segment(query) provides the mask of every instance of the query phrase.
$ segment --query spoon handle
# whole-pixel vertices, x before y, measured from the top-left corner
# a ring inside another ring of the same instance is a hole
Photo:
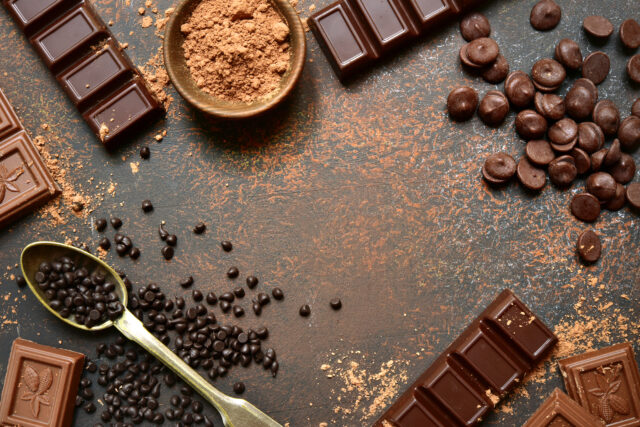
[[[125,337],[137,343],[172,370],[219,411],[225,426],[230,427],[283,427],[267,415],[245,400],[231,397],[219,391],[155,337],[146,329],[140,320],[133,315],[129,310],[125,309],[123,315],[113,323]]]

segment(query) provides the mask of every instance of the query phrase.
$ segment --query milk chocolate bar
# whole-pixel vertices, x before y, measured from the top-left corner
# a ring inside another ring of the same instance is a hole
[[[42,345],[19,338],[14,341],[9,359],[0,406],[0,425],[7,426],[38,427],[66,427],[71,425],[78,387],[84,364],[84,354]]]
[[[157,116],[163,110],[161,105],[155,100],[142,79],[139,71],[135,68],[89,2],[84,0],[2,0],[5,6],[47,66],[99,138],[108,147],[112,147],[122,140],[122,135],[146,126],[152,116]],[[94,110],[107,104],[114,108],[125,108],[127,111],[113,111],[113,116],[127,117],[128,121],[127,126],[118,125],[119,132],[112,132],[108,138],[104,137],[104,130],[110,123],[102,123],[97,127],[90,121],[94,118],[86,114],[90,110]],[[142,98],[153,101],[128,105],[115,99],[125,90],[134,85]],[[131,111],[136,106],[142,109],[138,111]],[[147,111],[150,105],[153,111]]]
[[[538,409],[522,427],[602,427],[601,423],[587,411],[570,398],[556,387],[550,397],[546,399]]]
[[[431,32],[440,24],[467,11],[478,1],[474,0],[339,0],[311,15],[308,23],[334,70],[340,79],[347,79],[380,58],[392,54],[402,46],[421,36]]]
[[[49,173],[38,151],[29,137],[2,91],[0,89],[0,227],[5,225],[48,201],[61,192],[59,188]]]
[[[621,427],[640,426],[640,375],[632,347],[629,343],[622,343],[568,358],[559,361],[559,367],[563,377],[568,395],[600,420],[601,425]]]
[[[505,394],[520,383],[526,373],[540,361],[557,342],[555,335],[509,290],[504,290],[462,333],[392,405],[373,426],[417,427],[466,425],[471,426],[477,425],[489,410],[496,406]]]

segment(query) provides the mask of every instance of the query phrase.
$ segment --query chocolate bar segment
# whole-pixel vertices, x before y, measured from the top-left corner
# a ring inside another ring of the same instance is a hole
[[[461,9],[454,0],[405,0],[408,5],[408,10],[413,13],[414,18],[423,32],[430,28],[439,25],[447,19],[452,17],[460,13]]]
[[[5,6],[13,17],[16,22],[24,33],[29,36],[43,27],[46,23],[50,22],[51,18],[62,13],[70,7],[76,0],[4,0]]]
[[[522,427],[602,427],[602,424],[587,411],[570,398],[556,387],[550,397],[546,399],[538,409]]]
[[[35,209],[60,193],[60,189],[52,179],[39,153],[28,135],[24,130],[7,99],[0,89],[0,227]]]
[[[0,406],[0,424],[4,426],[45,427],[67,427],[71,425],[77,391],[84,363],[84,354],[42,345],[19,338],[14,341],[9,359]]]
[[[309,25],[329,60],[336,74],[343,79],[347,78],[359,70],[364,68],[378,58],[379,54],[375,51],[368,37],[364,32],[360,23],[356,18],[350,5],[345,1],[341,0],[319,11],[309,19]]]
[[[107,34],[105,24],[93,13],[92,9],[83,2],[71,10],[60,19],[32,37],[31,43],[40,55],[46,66],[54,72],[66,66],[86,52],[91,44]]]
[[[383,54],[385,54],[402,44],[403,44],[419,35],[417,29],[409,18],[408,14],[403,5],[399,0],[351,0],[358,17],[365,23],[365,28],[369,30],[370,37],[378,50]]]
[[[92,52],[84,58],[67,69],[56,78],[74,104],[82,111],[88,106],[97,102],[107,94],[114,91],[133,75],[133,67],[128,60],[121,52],[121,48],[114,43],[110,38],[99,50]]]
[[[146,121],[162,111],[158,103],[148,92],[142,79],[136,76],[132,81],[83,115],[85,120],[105,145],[110,146],[124,135],[136,130],[145,125]]]
[[[632,347],[629,343],[622,343],[568,358],[559,361],[559,367],[564,379],[566,389],[569,396],[608,426],[614,426],[619,427],[640,425],[640,375]]]
[[[374,425],[381,426],[391,424],[397,427],[432,426],[477,425],[489,410],[494,407],[508,391],[514,388],[557,342],[557,338],[510,290],[504,290],[396,401]]]

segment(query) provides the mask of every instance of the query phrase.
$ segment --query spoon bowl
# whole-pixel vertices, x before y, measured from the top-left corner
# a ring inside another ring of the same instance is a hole
[[[139,319],[126,308],[127,296],[126,286],[117,273],[102,260],[87,252],[69,245],[55,242],[42,241],[29,244],[22,251],[20,263],[24,278],[31,290],[37,298],[51,313],[69,325],[91,332],[101,330],[114,326],[127,338],[137,343],[174,372],[217,409],[226,427],[283,427],[246,400],[230,397],[219,391],[147,330]],[[66,256],[78,266],[86,268],[90,273],[99,272],[105,275],[105,279],[111,279],[116,286],[115,291],[124,307],[120,317],[90,328],[76,322],[73,317],[65,318],[50,307],[46,296],[35,281],[35,276],[42,262],[49,262]]]
[[[111,280],[116,286],[115,292],[125,307],[128,300],[126,286],[118,274],[107,264],[92,254],[75,247],[60,243],[47,241],[33,242],[25,247],[21,255],[21,269],[29,287],[39,301],[55,316],[71,326],[88,331],[99,331],[115,325],[111,320],[89,328],[75,321],[73,315],[67,318],[62,316],[48,304],[46,296],[35,281],[31,280],[39,269],[41,263],[64,257],[71,259],[75,264],[85,267],[90,271],[102,273],[107,281]]]

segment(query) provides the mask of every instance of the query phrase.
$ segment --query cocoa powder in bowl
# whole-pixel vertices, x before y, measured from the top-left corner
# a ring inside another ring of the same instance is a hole
[[[283,76],[289,68],[290,53],[289,36],[289,26],[269,0],[202,0],[195,8],[187,20],[180,28],[184,36],[183,50],[187,65],[196,84],[201,90],[217,98],[233,102],[249,103],[259,100],[266,100],[277,92]]]

